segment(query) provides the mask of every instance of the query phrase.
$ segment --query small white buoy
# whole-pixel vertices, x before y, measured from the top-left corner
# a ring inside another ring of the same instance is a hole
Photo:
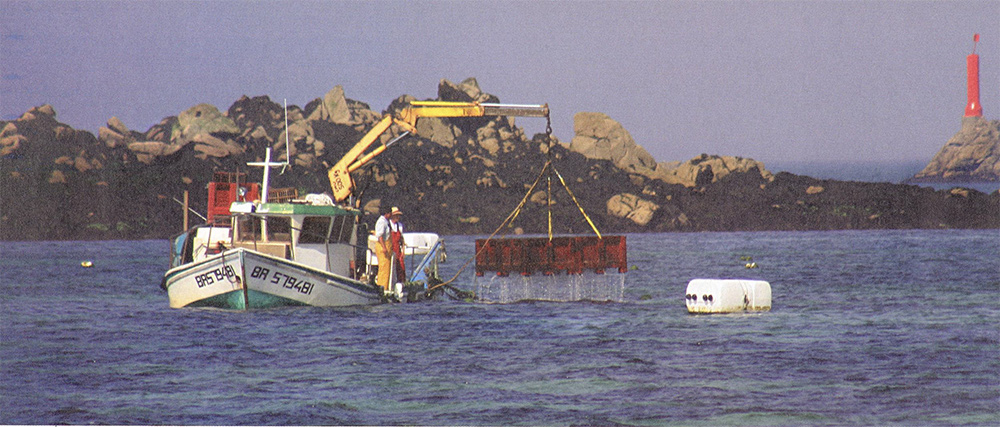
[[[403,284],[399,282],[397,282],[394,286],[394,294],[397,300],[399,301],[403,301],[404,299],[403,288]]]
[[[80,263],[83,268],[90,268],[93,266],[93,262],[88,260],[85,260]]]
[[[771,307],[771,290],[768,282],[756,280],[714,279],[694,279],[689,282],[686,293],[686,305],[689,313],[730,313],[744,311],[769,311]]]
[[[753,269],[758,268],[758,265],[754,262],[750,262],[745,264],[745,268],[749,269]]]

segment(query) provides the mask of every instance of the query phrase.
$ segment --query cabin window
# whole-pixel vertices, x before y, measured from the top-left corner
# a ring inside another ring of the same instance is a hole
[[[268,240],[279,242],[290,242],[291,238],[290,232],[291,228],[289,217],[268,217],[267,222]],[[261,225],[262,219],[258,217],[248,216],[239,216],[239,240],[246,241],[260,240],[261,236]]]
[[[331,235],[331,241],[336,242],[350,244],[352,235],[354,231],[354,217],[344,216],[338,216],[334,218],[333,227]]]
[[[332,218],[332,231],[330,227],[331,218],[323,217],[306,217],[303,222],[302,229],[299,239],[299,243],[325,243],[329,231],[329,243],[350,243],[353,230],[354,218],[346,216],[336,216]]]
[[[267,220],[267,227],[269,240],[274,241],[278,241],[291,242],[291,233],[290,235],[291,227],[290,218],[286,217],[269,217]]]
[[[306,217],[303,221],[302,228],[299,239],[299,243],[325,243],[329,230],[330,218],[324,217]]]
[[[257,240],[260,235],[260,222],[259,218],[248,216],[241,216],[237,217],[239,233],[238,240],[243,241],[250,241]]]

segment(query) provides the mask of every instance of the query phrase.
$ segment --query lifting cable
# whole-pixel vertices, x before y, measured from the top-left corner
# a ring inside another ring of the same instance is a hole
[[[560,182],[575,204],[598,238],[602,240],[602,235],[575,196],[560,173],[558,171],[553,162],[552,155],[552,142],[553,142],[550,116],[546,116],[547,121],[546,130],[546,140],[548,147],[547,152],[548,160],[547,165],[551,165],[551,172],[557,176]],[[551,174],[547,177],[548,185],[547,194],[548,236],[550,243],[553,239],[553,224],[551,207],[552,201]]]
[[[522,198],[520,202],[517,206],[486,240],[487,241],[491,240],[498,233],[509,223],[513,221],[518,215],[528,200],[532,192],[548,169],[552,165],[548,160],[533,183]],[[438,288],[450,285],[468,266],[479,254],[487,245],[483,245],[483,247],[467,260],[451,279],[429,288],[426,292],[430,293]]]
[[[596,226],[591,219],[587,214],[584,209],[566,183],[562,176],[553,165],[552,169],[579,210],[599,239],[602,239],[602,236]],[[550,228],[550,240],[552,239],[551,234],[551,225]]]
[[[546,177],[547,188],[546,197],[548,224],[548,237],[551,242],[553,238],[552,195],[551,177],[554,173],[598,238],[603,239],[601,234],[578,200],[554,165],[552,155],[552,131],[550,115],[546,115],[546,126],[547,160],[542,169],[517,206],[485,241],[488,242],[495,237],[500,230],[514,221],[518,216],[543,176]],[[470,263],[478,257],[480,252],[488,246],[484,244],[474,255],[467,260],[451,279],[431,287],[426,291],[428,295],[438,288],[444,287],[453,288],[450,284],[467,268]]]
[[[546,203],[547,215],[548,237],[550,243],[553,239],[552,198],[551,179],[551,173],[546,176],[547,184]],[[552,165],[553,170],[555,170],[552,157],[552,144],[553,140],[551,135],[552,133],[551,120],[549,115],[546,115],[546,137],[547,149],[546,153],[548,161],[547,160],[547,165]]]

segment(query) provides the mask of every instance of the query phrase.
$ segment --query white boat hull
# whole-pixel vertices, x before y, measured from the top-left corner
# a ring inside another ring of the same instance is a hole
[[[311,268],[282,259],[273,257],[244,249],[244,268],[249,297],[261,299],[257,304],[251,301],[250,308],[258,308],[279,305],[306,305],[323,307],[340,306],[371,305],[384,302],[382,288],[334,274]]]
[[[242,296],[244,289],[241,278],[242,270],[241,249],[227,251],[207,258],[200,262],[187,264],[168,270],[165,274],[162,286],[168,293],[170,307],[177,308],[192,306],[224,306],[226,300]]]
[[[188,264],[169,270],[165,275],[163,286],[167,291],[171,308],[209,306],[231,309],[245,309],[300,305],[327,307],[381,304],[384,300],[381,288],[334,274],[311,268],[304,265],[244,248],[229,250],[196,263]]]

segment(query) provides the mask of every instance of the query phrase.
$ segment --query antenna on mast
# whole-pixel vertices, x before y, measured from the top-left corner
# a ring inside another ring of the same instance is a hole
[[[282,167],[280,174],[284,174],[285,170],[290,166],[290,158],[291,154],[290,149],[289,135],[288,120],[287,103],[287,99],[284,99],[284,116],[285,126],[286,148],[286,159],[285,163]]]

